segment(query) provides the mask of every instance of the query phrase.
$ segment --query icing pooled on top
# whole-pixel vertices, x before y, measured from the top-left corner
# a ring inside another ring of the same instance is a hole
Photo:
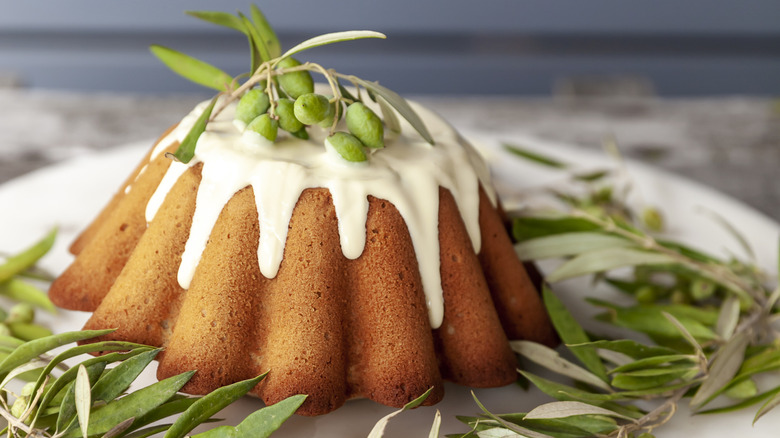
[[[429,144],[404,122],[401,135],[387,136],[385,148],[373,151],[366,162],[350,163],[340,157],[327,143],[326,132],[315,127],[309,129],[311,139],[303,140],[289,136],[274,143],[233,123],[235,101],[218,114],[198,140],[194,157],[188,164],[173,162],[147,205],[146,220],[151,222],[169,190],[189,167],[202,162],[202,179],[198,190],[193,221],[178,273],[178,281],[183,288],[188,288],[215,223],[224,206],[236,192],[247,186],[253,186],[260,225],[258,259],[261,273],[270,279],[276,276],[283,256],[289,223],[298,198],[305,189],[321,187],[330,191],[336,211],[341,248],[346,259],[356,259],[362,254],[365,244],[369,194],[393,204],[405,220],[415,250],[432,327],[439,328],[443,317],[443,309],[438,232],[439,186],[448,189],[454,197],[475,251],[480,250],[479,205],[480,182],[491,200],[495,202],[487,166],[472,147],[450,126],[436,115],[418,105],[412,104],[436,141],[435,147]],[[152,154],[153,159],[173,143],[182,141],[209,102],[203,102],[181,121],[178,126],[159,142]]]

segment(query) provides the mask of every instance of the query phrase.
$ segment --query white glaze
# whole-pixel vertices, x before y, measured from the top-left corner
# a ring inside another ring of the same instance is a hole
[[[178,281],[183,288],[188,288],[214,225],[222,209],[235,192],[247,186],[253,186],[260,225],[258,256],[261,274],[269,278],[275,277],[283,256],[289,222],[300,194],[307,188],[322,187],[330,190],[335,208],[342,251],[347,259],[357,259],[365,247],[368,195],[389,201],[396,207],[407,225],[416,254],[432,327],[439,328],[443,317],[443,310],[438,233],[439,186],[447,188],[454,197],[476,253],[480,249],[479,208],[479,181],[493,203],[495,199],[486,164],[472,147],[441,119],[422,107],[413,104],[436,141],[436,146],[428,145],[408,123],[402,122],[402,135],[388,141],[385,148],[372,152],[367,162],[355,164],[344,160],[326,144],[325,133],[318,129],[310,129],[311,140],[306,141],[288,136],[274,144],[251,132],[241,132],[241,127],[233,123],[235,104],[231,104],[213,120],[198,141],[193,160],[188,164],[173,162],[147,206],[146,219],[151,222],[168,192],[184,171],[196,163],[203,162],[202,179],[198,191],[193,222],[178,274]],[[208,102],[202,102],[183,121],[160,142],[151,155],[155,158],[172,143],[183,139]]]

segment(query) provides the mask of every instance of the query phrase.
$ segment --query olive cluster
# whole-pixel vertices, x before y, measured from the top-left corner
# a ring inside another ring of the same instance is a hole
[[[348,132],[332,132],[327,141],[347,161],[358,162],[367,161],[366,148],[376,149],[384,147],[384,130],[382,121],[375,112],[358,100],[345,99],[344,97],[332,98],[314,92],[314,83],[310,73],[304,69],[274,76],[280,87],[276,89],[280,97],[273,101],[265,82],[247,92],[239,100],[236,110],[235,119],[243,122],[248,130],[255,132],[272,142],[276,140],[279,128],[298,138],[308,139],[306,126],[316,125],[329,130],[344,116]],[[297,67],[302,64],[293,58],[285,58],[276,65],[281,69]]]

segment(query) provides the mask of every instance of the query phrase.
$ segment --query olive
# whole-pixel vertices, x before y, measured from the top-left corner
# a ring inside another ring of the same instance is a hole
[[[299,130],[291,133],[293,136],[304,140],[308,140],[309,138],[308,132],[306,131],[305,127],[303,127]]]
[[[261,88],[254,88],[243,95],[238,103],[235,114],[235,119],[247,124],[268,110],[270,104],[268,96]]]
[[[279,127],[286,131],[293,133],[300,131],[305,126],[295,117],[294,110],[294,103],[291,99],[278,99],[275,112],[278,117]]]
[[[383,138],[384,133],[381,119],[369,108],[361,102],[356,102],[348,106],[346,113],[346,122],[349,132],[356,136],[366,146],[370,148],[380,148],[384,147]]]
[[[363,144],[357,137],[345,132],[336,132],[327,138],[327,141],[340,156],[346,160],[352,162],[363,162],[367,160],[367,157],[363,149]]]
[[[259,116],[252,120],[247,127],[247,130],[250,130],[259,134],[272,142],[276,140],[278,132],[279,123],[268,114],[267,113]]]
[[[297,71],[284,74],[278,77],[278,81],[283,90],[292,98],[296,99],[300,96],[305,94],[314,92],[314,83],[311,74],[307,71]],[[288,56],[276,65],[281,68],[291,68],[301,65],[301,63],[295,59]]]
[[[10,322],[30,323],[33,321],[35,312],[33,307],[29,304],[25,303],[20,303],[15,305],[11,308],[6,322],[12,323]]]
[[[332,121],[334,107],[329,101],[327,97],[319,94],[311,93],[300,95],[295,101],[294,106],[294,115],[300,122],[306,125],[313,125],[329,119]]]

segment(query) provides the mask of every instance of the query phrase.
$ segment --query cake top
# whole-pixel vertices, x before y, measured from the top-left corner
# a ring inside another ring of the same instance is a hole
[[[331,193],[338,221],[339,238],[344,257],[358,259],[365,246],[369,195],[392,203],[404,219],[415,250],[432,328],[441,326],[443,308],[438,231],[439,187],[447,188],[454,197],[475,251],[480,250],[479,205],[479,186],[495,201],[487,167],[471,145],[443,120],[417,104],[410,103],[385,87],[312,64],[294,61],[282,54],[260,63],[243,85],[237,86],[234,79],[228,82],[210,66],[198,68],[214,76],[209,83],[226,88],[210,101],[202,102],[159,142],[152,154],[153,159],[178,142],[171,166],[147,206],[146,219],[151,222],[174,183],[190,167],[203,162],[194,218],[177,277],[182,288],[188,288],[220,212],[237,191],[249,186],[253,187],[260,225],[258,260],[261,273],[270,279],[276,276],[283,256],[290,220],[301,193],[308,188],[327,188]],[[328,83],[316,90],[331,90],[331,96],[317,93],[309,71],[320,73]],[[375,35],[361,31],[323,39],[336,41],[357,35]],[[178,52],[157,48],[157,52],[182,56]],[[354,88],[342,87],[338,79],[348,80]],[[261,21],[254,8],[256,23]]]

